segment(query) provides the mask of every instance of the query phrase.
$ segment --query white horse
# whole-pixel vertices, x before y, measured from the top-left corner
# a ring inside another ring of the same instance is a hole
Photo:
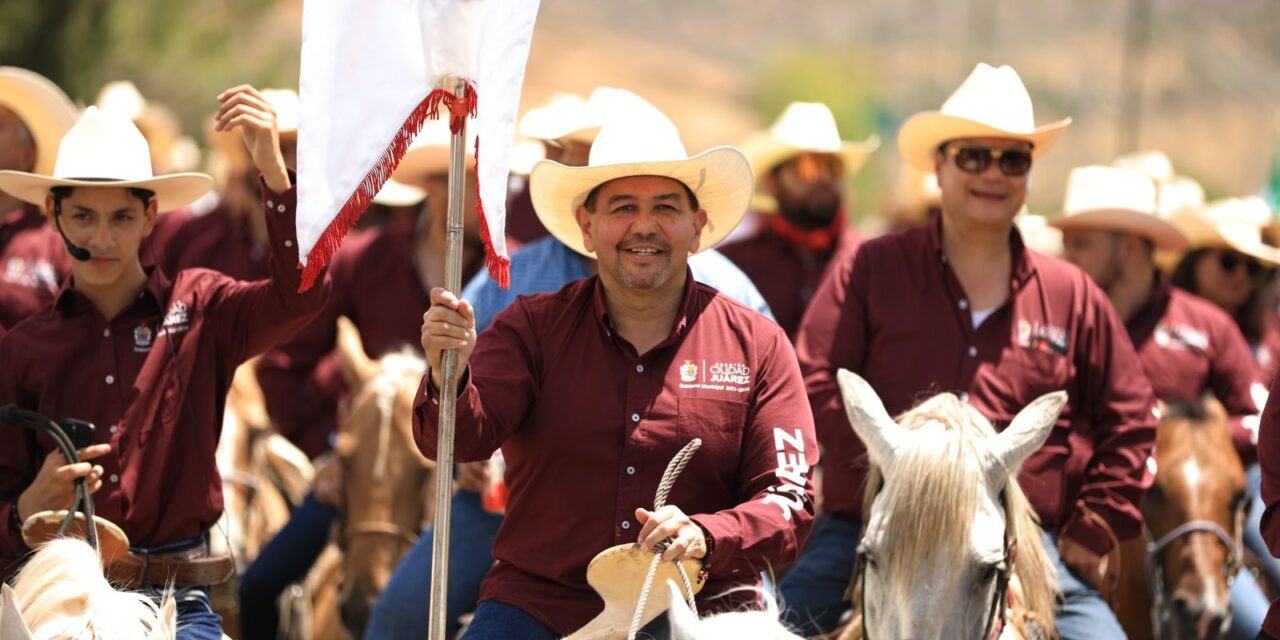
[[[115,590],[104,577],[100,558],[95,550],[83,541],[73,538],[59,538],[42,545],[17,574],[11,590],[6,584],[0,611],[0,628],[5,640],[174,640],[176,632],[176,606],[170,597],[158,605],[146,594]]]
[[[859,549],[860,620],[856,617],[840,638],[988,639],[1028,635],[1027,622],[1034,622],[1038,630],[1053,636],[1053,601],[1058,578],[1042,547],[1040,528],[1016,480],[1017,467],[1043,443],[1067,400],[1066,392],[1050,393],[1029,404],[999,435],[978,411],[949,393],[929,399],[894,422],[871,386],[852,372],[840,370],[838,380],[851,424],[866,446],[873,466],[867,482],[867,523]]]
[[[721,613],[703,618],[698,618],[685,602],[684,595],[674,582],[668,581],[668,586],[671,593],[671,605],[667,613],[671,631],[670,640],[734,640],[745,638],[760,640],[801,640],[801,636],[792,633],[779,619],[779,610],[773,596],[762,590],[758,590],[764,605],[764,609]]]

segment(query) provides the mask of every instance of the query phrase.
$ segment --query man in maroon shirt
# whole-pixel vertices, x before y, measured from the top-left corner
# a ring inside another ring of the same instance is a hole
[[[751,181],[749,164],[738,150],[721,147],[688,157],[673,125],[659,114],[637,115],[633,121],[603,126],[586,167],[569,167],[545,160],[531,174],[533,201],[550,232],[567,245],[598,258],[598,275],[571,283],[555,293],[522,297],[499,314],[477,342],[473,308],[441,289],[435,289],[421,332],[430,367],[415,409],[415,436],[424,454],[435,459],[442,350],[458,348],[460,365],[456,453],[460,461],[484,460],[500,446],[506,459],[507,513],[494,545],[495,565],[483,582],[480,605],[465,638],[557,638],[581,627],[603,607],[586,582],[586,565],[599,550],[636,541],[646,551],[671,538],[664,560],[702,558],[711,580],[701,594],[715,596],[735,586],[756,584],[759,571],[791,561],[806,537],[812,518],[810,475],[817,458],[807,403],[790,343],[775,323],[690,278],[686,257],[725,238],[745,212]],[[669,506],[649,512],[660,477],[671,456],[694,437],[704,444],[673,487]],[[703,599],[712,609],[733,606],[733,598]]]
[[[1025,198],[1032,159],[1046,152],[1070,120],[1036,128],[1029,96],[1013,68],[980,65],[938,111],[915,115],[899,131],[899,151],[916,169],[936,171],[942,194],[942,215],[927,225],[863,243],[855,256],[832,266],[803,322],[796,344],[824,452],[824,504],[829,516],[782,584],[783,597],[809,629],[829,630],[849,607],[843,600],[859,539],[866,452],[845,419],[836,381],[836,370],[844,367],[868,379],[893,415],[938,392],[955,392],[1002,428],[1024,406],[1045,393],[1065,389],[1071,399],[1043,447],[1024,464],[1019,480],[1050,537],[1049,552],[1058,557],[1063,597],[1058,608],[1058,629],[1063,638],[1122,638],[1124,633],[1096,589],[1106,574],[1106,558],[1115,541],[1139,535],[1142,518],[1136,504],[1148,482],[1143,472],[1154,442],[1154,398],[1138,357],[1105,295],[1076,266],[1027,250],[1012,221]],[[1068,469],[1072,451],[1084,445],[1093,453],[1083,470]]]
[[[719,249],[748,275],[766,299],[777,321],[793,340],[802,317],[830,261],[839,253],[853,251],[862,238],[845,219],[844,183],[861,168],[880,142],[876,136],[862,142],[841,141],[832,112],[823,103],[790,103],[767,133],[745,144],[760,186],[774,209],[761,211],[765,222],[754,235]]]
[[[69,272],[68,260],[57,234],[48,226],[38,205],[25,202],[0,190],[0,329],[11,327],[52,300],[60,282]],[[76,122],[77,110],[68,97],[53,83],[34,72],[14,67],[0,67],[0,170],[14,170],[49,175],[52,171],[58,146],[64,134]]]
[[[131,121],[90,108],[63,140],[54,179],[20,172],[0,172],[0,187],[29,202],[43,201],[75,261],[53,304],[18,325],[0,341],[0,404],[11,403],[55,419],[73,417],[97,424],[97,443],[80,451],[84,463],[68,466],[45,438],[8,426],[0,429],[0,554],[7,565],[29,552],[21,531],[25,518],[39,512],[68,508],[74,478],[85,477],[100,490],[94,501],[97,514],[119,525],[131,540],[133,554],[112,566],[113,577],[148,590],[163,589],[171,576],[178,582],[178,639],[221,639],[220,621],[209,605],[207,585],[211,568],[230,564],[207,558],[208,531],[222,513],[222,494],[214,456],[231,375],[240,363],[299,329],[324,302],[327,285],[300,295],[294,229],[292,180],[279,153],[273,113],[253,87],[240,86],[220,94],[219,129],[239,129],[263,177],[262,192],[274,246],[271,280],[247,284],[201,268],[167,275],[141,266],[137,249],[159,213],[183,206],[207,192],[211,181],[201,173],[152,177],[148,145]]]

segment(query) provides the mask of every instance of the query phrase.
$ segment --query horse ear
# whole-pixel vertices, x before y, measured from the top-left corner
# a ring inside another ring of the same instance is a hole
[[[887,469],[904,435],[901,428],[892,420],[879,397],[868,382],[853,372],[841,368],[836,375],[848,418],[855,432],[865,445],[874,462],[883,469]]]
[[[1,594],[0,595],[0,637],[16,640],[31,640],[31,633],[21,615],[16,595],[11,587],[6,583],[0,583]]]
[[[376,375],[377,367],[373,361],[366,355],[358,329],[349,318],[342,316],[337,319],[337,351],[341,368],[344,378],[351,389],[358,389],[368,380]]]
[[[670,593],[670,604],[667,613],[669,623],[671,640],[696,640],[697,636],[698,618],[690,609],[685,600],[685,596],[673,581],[667,579],[667,586]]]
[[[997,435],[990,449],[992,463],[987,473],[991,482],[1002,486],[1009,476],[1028,457],[1044,443],[1055,424],[1068,399],[1067,391],[1058,391],[1041,396],[1019,412],[1005,430]]]

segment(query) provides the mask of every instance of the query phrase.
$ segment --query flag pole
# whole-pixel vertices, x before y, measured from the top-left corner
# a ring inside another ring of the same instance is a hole
[[[454,445],[457,392],[455,386],[458,352],[452,348],[442,354],[439,424],[435,476],[435,510],[434,514],[429,636],[430,640],[446,640],[447,596]],[[456,296],[460,294],[462,273],[463,209],[465,201],[466,167],[466,118],[462,118],[462,127],[451,136],[449,170],[446,259],[446,288]],[[461,76],[445,76],[440,84],[460,100],[465,99],[467,83]],[[447,110],[441,117],[451,117]]]

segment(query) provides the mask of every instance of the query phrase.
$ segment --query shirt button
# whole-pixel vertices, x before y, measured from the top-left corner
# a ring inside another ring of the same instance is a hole
[[[632,421],[638,423],[640,420],[640,415],[637,413],[633,413],[631,417]]]
[[[118,483],[119,479],[119,478],[118,474],[112,474],[109,478],[110,482],[114,484]]]
[[[633,475],[637,472],[634,466],[628,466],[626,469],[626,473],[629,475]]]
[[[290,240],[286,240],[283,244],[287,247],[291,247],[293,246],[293,242]]]
[[[109,434],[113,434],[117,433],[118,429],[118,425],[114,424],[109,427]]]
[[[637,364],[635,368],[636,372],[639,373],[643,373],[644,371],[644,366],[641,364]]]
[[[978,352],[976,346],[970,346],[968,349],[968,355],[972,357],[976,357]]]
[[[105,382],[110,385],[114,383],[115,379],[113,375],[108,374],[105,378]]]
[[[630,527],[630,522],[628,521],[623,521],[621,524],[621,528],[627,531]]]
[[[266,202],[268,208],[270,208],[274,207],[274,203],[272,200],[268,200],[267,203]]]
[[[104,337],[109,337],[110,335],[110,329],[108,328],[106,329],[104,329],[103,334]]]
[[[961,299],[958,304],[959,308],[963,310],[967,309],[969,305],[968,301],[964,299]]]
[[[281,204],[276,207],[277,211],[282,213],[285,212],[286,208],[285,204]]]

